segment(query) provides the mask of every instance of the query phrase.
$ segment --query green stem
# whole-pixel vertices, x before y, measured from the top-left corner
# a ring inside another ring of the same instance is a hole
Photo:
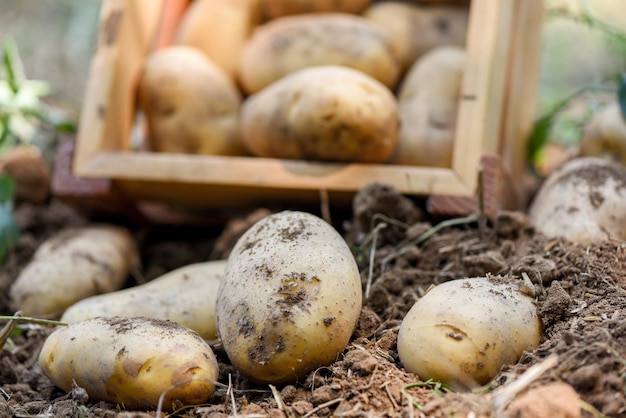
[[[9,321],[24,322],[42,325],[66,326],[69,325],[64,322],[39,318],[30,317],[26,317],[17,315],[8,316],[0,315],[0,321]]]
[[[401,243],[398,247],[397,251],[389,255],[382,260],[381,265],[384,270],[386,264],[405,253],[409,248],[420,244],[425,241],[438,232],[445,228],[473,223],[480,219],[480,214],[471,214],[470,216],[449,219],[441,222],[416,238],[412,240]]]
[[[578,89],[564,98],[555,103],[550,110],[549,110],[535,121],[529,141],[529,155],[531,163],[535,161],[538,153],[548,140],[550,131],[557,115],[568,107],[571,101],[584,94],[591,92],[609,92],[613,93],[615,90],[602,85],[592,85],[583,87]],[[609,77],[605,82],[613,79],[613,77]]]
[[[15,94],[19,91],[19,82],[18,77],[14,62],[15,58],[15,47],[14,43],[12,39],[8,39],[4,42],[3,49],[3,66],[6,73],[7,81],[12,92]]]

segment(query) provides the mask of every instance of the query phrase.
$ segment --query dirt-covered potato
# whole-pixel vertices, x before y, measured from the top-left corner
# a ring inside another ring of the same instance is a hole
[[[207,340],[217,340],[217,328],[215,316],[215,307],[219,285],[224,272],[226,260],[187,265],[156,278],[145,284],[81,300],[67,309],[61,318],[61,322],[74,323],[90,318],[119,316],[130,317],[141,316],[173,321],[198,332],[201,337]]]
[[[246,93],[255,93],[290,73],[304,68],[323,65],[341,65],[356,69],[368,74],[390,88],[396,85],[399,75],[399,66],[393,53],[385,32],[370,21],[360,16],[341,13],[324,13],[288,16],[276,19],[258,27],[244,47],[239,67],[240,83]]]
[[[298,71],[285,77],[258,93],[247,98],[242,107],[242,137],[245,145],[252,154],[261,157],[314,160],[379,163],[387,161],[395,149],[399,122],[396,99],[389,89],[366,74],[349,68],[338,66],[319,66]]]
[[[60,314],[69,306],[80,300],[95,295],[115,291],[123,287],[129,274],[139,263],[139,255],[135,240],[127,230],[121,227],[103,224],[64,230],[43,243],[34,254],[30,262],[20,273],[11,287],[9,294],[13,310],[21,310],[25,316],[39,316]]]
[[[199,50],[193,47],[178,45],[156,51],[147,58],[139,81],[138,94],[139,106],[145,113],[149,128],[150,144],[154,151],[178,153],[228,155],[241,155],[243,151],[239,134],[239,113],[242,97],[234,83],[225,72],[213,63]]]
[[[536,229],[549,237],[562,237],[574,242],[586,243],[603,241],[612,238],[626,240],[626,168],[620,164],[596,157],[586,157],[571,160],[553,172],[544,182],[531,203],[529,210],[529,219]]]
[[[220,285],[216,309],[219,334],[228,357],[239,371],[258,383],[282,383],[293,382],[319,367],[331,364],[345,348],[355,328],[361,310],[362,298],[361,282],[357,265],[347,244],[335,229],[320,218],[304,212],[283,211],[264,218],[252,226],[238,241],[228,259],[225,276]]]
[[[465,47],[468,26],[469,16],[468,8],[445,6],[428,6],[398,1],[385,1],[375,3],[363,12],[363,16],[385,30],[389,36],[390,44],[403,72],[410,68],[424,53],[441,46],[450,46]]]
[[[527,294],[523,284],[510,283],[494,278],[470,278],[442,283],[432,289],[416,302],[403,320],[398,335],[397,344],[400,361],[408,371],[417,374],[421,380],[431,379],[445,383],[457,390],[467,390],[485,384],[495,376],[503,365],[515,363],[524,350],[532,350],[538,346],[542,333],[542,326],[533,297]]]
[[[100,400],[119,404],[128,409],[156,409],[161,393],[167,392],[163,400],[163,409],[171,410],[174,400],[188,406],[205,402],[214,391],[219,372],[217,361],[209,345],[196,333],[174,322],[139,317],[135,318],[113,317],[109,318],[94,318],[56,329],[45,341],[38,358],[39,365],[55,385],[68,392],[72,389],[74,383],[85,390],[92,400]]]
[[[174,43],[191,46],[201,50],[234,81],[236,77],[236,69],[243,46],[255,27],[261,23],[262,15],[259,0],[194,0],[187,10],[175,36]]]
[[[626,121],[622,115],[620,106],[616,101],[609,104],[597,112],[585,128],[583,137],[580,144],[579,155],[585,157],[599,157],[613,160],[622,164],[626,164]]]
[[[264,11],[267,16],[272,19],[283,16],[295,14],[328,12],[359,13],[365,9],[373,0],[260,0]]]
[[[401,120],[396,153],[393,158],[394,163],[405,165],[452,167],[452,152],[455,138],[458,107],[466,55],[465,50],[458,47],[447,46],[434,49],[425,54],[412,66],[402,83],[398,96],[400,120]]]

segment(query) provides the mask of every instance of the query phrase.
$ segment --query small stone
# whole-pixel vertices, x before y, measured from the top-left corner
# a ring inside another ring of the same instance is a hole
[[[568,384],[561,382],[554,382],[530,390],[512,401],[506,411],[508,416],[512,418],[522,417],[545,418],[580,418],[582,414],[578,401],[579,397],[575,390]]]

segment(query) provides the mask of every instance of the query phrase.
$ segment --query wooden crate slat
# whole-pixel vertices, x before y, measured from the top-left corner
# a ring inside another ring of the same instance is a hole
[[[463,80],[457,122],[457,136],[454,148],[452,167],[472,186],[472,193],[475,189],[477,169],[481,156],[486,153],[496,153],[499,145],[499,129],[502,117],[501,110],[505,89],[506,56],[509,43],[509,29],[513,16],[514,0],[474,0],[470,10],[470,23],[467,40],[467,60]]]
[[[507,82],[508,90],[501,133],[502,145],[498,152],[502,155],[504,169],[515,200],[511,205],[517,208],[525,208],[528,197],[527,187],[533,182],[528,169],[528,140],[533,128],[536,104],[535,100],[539,74],[540,62],[540,48],[543,19],[543,0],[526,0],[516,3],[514,26],[511,31],[512,35],[510,61]]]
[[[92,59],[80,121],[74,165],[78,174],[88,177],[99,177],[82,172],[80,168],[101,152],[108,151],[129,149],[129,138],[135,111],[134,90],[139,71],[153,41],[159,21],[162,3],[154,0],[105,0],[100,13],[101,28],[96,50]]]
[[[121,179],[144,180],[158,182],[183,182],[281,188],[293,188],[356,191],[364,182],[376,180],[393,184],[404,193],[425,195],[448,190],[452,194],[468,194],[467,186],[452,169],[412,167],[359,164],[308,163],[304,161],[243,157],[200,156],[161,153],[157,154],[143,153],[105,152],[100,154],[90,162],[89,172],[97,177],[106,178],[111,175]]]

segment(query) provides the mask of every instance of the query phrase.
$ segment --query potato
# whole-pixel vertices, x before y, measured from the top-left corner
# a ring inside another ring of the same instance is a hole
[[[188,265],[165,274],[145,284],[114,292],[84,299],[69,307],[61,317],[61,322],[72,323],[95,317],[125,316],[130,317],[141,316],[174,321],[199,333],[202,338],[209,340],[217,340],[217,328],[215,316],[215,307],[219,283],[223,275],[226,261],[222,260]]]
[[[406,72],[424,53],[441,46],[450,46],[465,47],[469,18],[468,8],[444,6],[426,6],[397,1],[376,2],[363,12],[363,16],[384,30],[389,36],[391,46],[401,68],[401,72]]]
[[[124,285],[129,274],[139,263],[139,255],[135,241],[128,231],[121,227],[103,224],[64,230],[43,243],[35,253],[29,263],[20,273],[11,287],[9,293],[13,310],[21,310],[24,316],[39,316],[59,314],[69,306],[82,299],[98,294],[111,292],[119,289]]]
[[[434,4],[449,4],[464,5],[468,5],[470,2],[470,0],[413,0],[417,3]]]
[[[456,390],[466,390],[485,384],[495,376],[503,365],[516,362],[524,350],[532,350],[538,346],[542,333],[542,325],[533,298],[524,293],[514,284],[483,277],[449,281],[434,287],[415,303],[403,320],[398,334],[397,343],[399,358],[407,371],[417,374],[421,380],[433,379],[447,384]]]
[[[334,12],[355,13],[359,13],[365,9],[373,0],[260,0],[266,15],[272,19],[288,15],[307,13]]]
[[[529,219],[537,230],[550,237],[562,237],[573,242],[587,243],[604,241],[613,238],[626,240],[626,167],[604,159],[593,157],[586,157],[571,160],[556,170],[544,181],[529,207]]]
[[[466,55],[464,49],[449,46],[437,48],[427,53],[419,59],[407,74],[400,89],[398,98],[399,102],[400,126],[397,149],[393,159],[394,163],[405,165],[452,167],[452,153],[456,130],[456,124],[461,86]]]
[[[609,104],[597,112],[585,128],[583,137],[580,144],[579,155],[586,157],[598,157],[610,159],[622,164],[626,164],[626,122],[622,115],[620,106],[616,101]]]
[[[215,383],[219,373],[217,361],[209,345],[196,333],[174,322],[139,317],[135,318],[113,317],[109,318],[94,318],[56,329],[45,341],[38,358],[39,365],[56,386],[69,392],[74,383],[85,390],[91,399],[121,404],[128,409],[155,409],[162,393],[167,392],[163,400],[163,409],[171,410],[174,400],[188,406],[205,402],[214,391]]]
[[[159,152],[226,155],[242,155],[243,149],[239,134],[239,113],[241,102],[241,95],[234,84],[225,73],[196,48],[185,46],[172,46],[152,53],[147,59],[140,77],[138,91],[139,107],[145,112],[149,130],[152,149]]]
[[[319,367],[331,364],[345,348],[355,328],[361,310],[362,298],[361,282],[357,266],[348,246],[338,232],[320,218],[304,212],[284,211],[266,217],[254,224],[238,241],[228,259],[225,275],[220,285],[216,309],[219,334],[228,357],[236,368],[255,382],[275,384],[293,382]]]
[[[203,52],[234,81],[236,77],[236,68],[243,46],[255,27],[261,23],[262,15],[259,0],[194,0],[186,12],[175,36],[174,43],[195,47]]]
[[[396,147],[399,120],[396,101],[393,95],[386,87],[367,75],[356,70],[339,66],[323,66],[301,70],[287,76],[247,99],[242,106],[242,138],[249,151],[258,157],[335,161],[351,161],[378,163],[387,161]]]
[[[15,196],[16,200],[41,205],[47,201],[50,195],[51,177],[52,174],[50,164],[46,160],[40,148],[34,145],[19,145],[10,148],[0,154],[0,175],[7,175],[12,179],[15,186]]]
[[[240,82],[245,92],[250,93],[257,92],[290,73],[304,68],[323,65],[341,65],[363,71],[392,89],[396,85],[399,75],[399,67],[393,54],[385,32],[363,17],[339,13],[326,13],[291,16],[276,19],[258,27],[244,47],[239,67]]]

